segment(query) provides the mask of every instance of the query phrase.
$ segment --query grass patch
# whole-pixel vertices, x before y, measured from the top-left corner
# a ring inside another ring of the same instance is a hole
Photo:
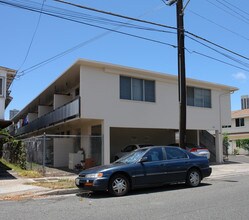
[[[6,166],[10,168],[16,172],[17,172],[18,175],[22,177],[33,178],[37,178],[42,177],[42,174],[37,171],[33,170],[24,170],[17,165],[13,164],[10,163],[3,159],[0,159],[1,163],[2,163]]]
[[[76,188],[75,181],[70,179],[58,179],[60,180],[53,181],[39,182],[29,183],[27,184],[43,187],[53,189],[65,189]]]

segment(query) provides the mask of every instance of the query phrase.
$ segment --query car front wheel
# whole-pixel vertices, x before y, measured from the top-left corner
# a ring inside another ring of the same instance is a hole
[[[199,171],[195,169],[192,169],[188,172],[186,180],[186,184],[191,187],[195,187],[199,185],[201,181],[200,171],[199,173]]]
[[[123,196],[127,194],[130,188],[130,184],[128,180],[125,176],[121,174],[117,174],[112,177],[109,183],[109,185],[108,189],[110,194],[114,196]]]

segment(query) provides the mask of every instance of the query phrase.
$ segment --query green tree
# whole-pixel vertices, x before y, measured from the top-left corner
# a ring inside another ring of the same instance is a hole
[[[19,165],[22,169],[26,169],[26,152],[23,143],[19,140],[16,139],[7,132],[7,130],[3,129],[1,130],[0,131],[1,140],[0,147],[0,157],[2,157],[3,149],[3,144],[7,144],[8,145],[8,149],[10,153],[9,162],[15,164]]]
[[[249,139],[238,139],[240,140],[236,140],[236,146],[238,147],[246,150],[249,151]]]
[[[226,155],[228,155],[229,140],[228,135],[229,134],[225,133],[223,135],[223,146],[225,150]]]

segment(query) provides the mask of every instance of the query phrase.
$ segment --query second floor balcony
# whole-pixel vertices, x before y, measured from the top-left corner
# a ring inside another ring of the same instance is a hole
[[[11,132],[11,135],[15,136],[19,136],[28,133],[34,132],[40,129],[55,125],[56,124],[75,118],[80,117],[80,97],[76,99],[46,114],[30,122],[26,125],[22,127]]]

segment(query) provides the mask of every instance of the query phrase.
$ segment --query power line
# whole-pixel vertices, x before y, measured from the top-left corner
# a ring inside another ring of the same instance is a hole
[[[103,29],[109,31],[130,36],[135,37],[142,39],[151,41],[157,43],[170,46],[174,48],[177,48],[177,46],[170,44],[168,44],[164,42],[151,39],[123,32],[118,31],[111,29],[99,26],[90,24],[88,23],[75,20],[66,18],[65,17],[56,15],[49,13],[43,11],[42,13],[47,15],[56,17],[67,20],[95,27]],[[45,64],[54,60],[76,49],[81,46],[79,44],[74,47],[59,54],[48,59],[25,70],[26,72],[28,71],[29,72],[41,66],[41,65],[45,65]],[[198,37],[198,38],[207,42],[211,44],[213,44],[213,42],[207,40],[191,33],[190,32],[186,32],[194,37]],[[227,55],[226,56],[227,58],[232,59],[234,60],[232,61],[238,62],[243,65],[245,65],[246,64],[241,61],[237,60]],[[15,7],[20,7],[20,8],[36,12],[38,11],[33,9],[17,6]],[[195,41],[202,44],[206,46],[206,45],[198,41]],[[216,50],[215,51],[221,54],[223,54]],[[86,43],[87,42],[84,42],[80,44]],[[225,49],[227,48],[223,48],[221,49]],[[239,55],[237,54],[235,53],[235,55]],[[215,46],[217,46],[216,43]],[[24,73],[24,71],[21,72]],[[1,0],[0,3],[2,2]]]
[[[22,67],[26,61],[30,51],[32,45],[38,29],[40,22],[43,8],[45,1],[46,0],[43,0],[42,5],[41,7],[39,16],[38,21],[36,25],[35,29],[30,42],[27,52],[23,61],[19,68],[18,67],[17,74],[18,72]]]
[[[233,61],[238,63],[244,66],[249,67],[249,64],[244,62],[232,57],[232,56],[226,54],[219,51],[218,50],[211,47],[193,38],[189,36],[187,36],[187,37],[196,42],[216,52],[228,58],[229,59],[233,60]]]
[[[100,13],[117,17],[125,19],[132,20],[138,22],[146,23],[152,25],[154,25],[171,29],[176,30],[178,29],[175,27],[170,26],[157,23],[145,20],[138,19],[136,18],[130,17],[123,15],[118,14],[97,9],[84,6],[76,4],[71,3],[69,2],[58,0],[53,0],[53,1],[69,5],[80,8],[87,10],[88,10]]]
[[[232,64],[221,60],[207,55],[199,52],[197,51],[192,51],[189,53],[194,53],[207,58],[214,60],[227,65],[237,68],[243,70],[247,72],[249,72],[249,69],[246,69]]]
[[[84,9],[93,11],[106,14],[113,16],[115,16],[127,19],[134,20],[136,21],[150,24],[163,27],[174,29],[178,29],[177,28],[165,25],[163,25],[158,23],[146,21],[145,20],[135,19],[131,17],[126,16],[112,13],[101,10],[96,9],[87,7],[85,6],[75,4],[64,1],[58,0],[52,0],[61,3],[70,5]],[[212,42],[202,37],[185,30],[185,33],[187,33],[199,39],[209,43],[226,51],[233,54],[245,59],[249,60],[249,58],[231,50],[226,48],[222,46]]]
[[[225,2],[230,5],[234,8],[235,8],[239,11],[247,15],[249,15],[249,13],[248,12],[243,10],[235,5],[225,0],[222,1]]]
[[[187,31],[184,32],[196,38],[206,42],[219,48],[235,55],[247,60],[249,60],[249,58],[245,56],[233,51],[222,46],[208,40],[204,38],[199,36]]]
[[[242,21],[247,24],[249,24],[249,22],[246,21],[240,17],[236,15],[235,15],[227,10],[226,10],[218,5],[208,0],[205,0],[208,2],[221,10],[230,15],[236,18],[241,21]]]
[[[246,20],[249,21],[249,19],[240,13],[234,10],[236,8],[232,7],[228,6],[229,5],[224,4],[224,2],[219,1],[221,0],[215,0],[218,2],[226,8],[228,9],[237,15]]]
[[[189,9],[187,9],[188,11],[189,12],[209,22],[229,32],[237,36],[249,41],[249,37],[248,39],[247,37],[242,35],[237,32],[234,31],[219,24],[199,14]]]
[[[149,24],[166,28],[174,29],[176,30],[177,28],[158,23],[148,21],[134,18],[122,15],[116,14],[110,12],[106,12],[104,11],[75,4],[66,2],[63,2],[59,0],[53,0],[60,3],[68,4],[73,6],[82,8],[84,9],[93,11],[119,17],[131,20],[145,23]],[[185,33],[187,33],[197,38],[222,49],[228,52],[238,56],[245,59],[249,60],[249,58],[231,50],[226,48],[222,46],[212,42],[202,37],[185,30]],[[73,19],[66,18],[56,15],[49,13],[42,12],[45,14],[52,16],[57,17],[71,21],[72,21],[95,27],[105,29],[105,28],[87,23],[73,20]],[[32,9],[27,9],[32,11],[34,10]],[[161,30],[159,31],[163,32],[165,31]],[[109,30],[111,29],[106,28]],[[153,30],[155,30],[154,28]],[[169,33],[168,31],[167,33]],[[171,31],[170,33],[172,33]]]

